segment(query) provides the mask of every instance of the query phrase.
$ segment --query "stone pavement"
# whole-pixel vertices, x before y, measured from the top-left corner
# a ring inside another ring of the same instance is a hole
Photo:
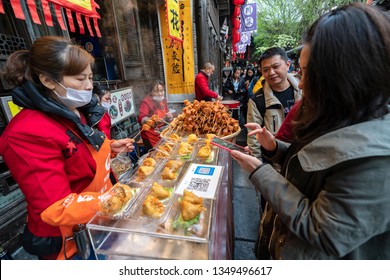
[[[234,213],[235,235],[235,248],[234,259],[239,260],[255,260],[256,258],[253,251],[255,243],[258,233],[258,229],[260,220],[259,199],[257,193],[252,184],[248,179],[249,173],[241,169],[241,168],[233,159],[233,203]],[[243,129],[241,133],[237,136],[236,141],[237,145],[246,146],[246,129]]]

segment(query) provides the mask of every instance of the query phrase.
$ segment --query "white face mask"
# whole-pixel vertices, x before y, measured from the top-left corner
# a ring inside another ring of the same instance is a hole
[[[62,103],[66,106],[72,108],[78,108],[83,106],[87,104],[91,101],[92,97],[92,90],[78,90],[71,88],[67,88],[60,83],[58,81],[57,83],[66,90],[66,97],[61,96],[56,92],[53,90],[57,95]]]
[[[107,102],[101,102],[101,104],[108,112],[111,106],[111,104]]]
[[[158,102],[160,102],[164,100],[164,96],[153,96],[153,100],[154,100]]]

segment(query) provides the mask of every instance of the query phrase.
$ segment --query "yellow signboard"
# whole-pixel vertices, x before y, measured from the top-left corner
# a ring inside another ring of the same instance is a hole
[[[166,0],[166,14],[168,21],[168,36],[172,38],[173,40],[182,41],[181,23],[180,16],[180,11],[179,0]]]
[[[194,62],[193,36],[192,19],[191,0],[179,0],[180,16],[182,22],[183,40],[181,43],[171,39],[168,33],[168,24],[166,20],[166,9],[165,5],[160,5],[160,21],[165,73],[166,79],[166,84],[168,96],[168,101],[182,101],[185,99],[193,99],[194,93],[194,81],[195,77]]]

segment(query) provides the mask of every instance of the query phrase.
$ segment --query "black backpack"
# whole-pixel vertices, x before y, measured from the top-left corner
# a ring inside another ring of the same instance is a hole
[[[263,88],[261,88],[251,97],[253,101],[254,101],[259,112],[263,120],[262,127],[264,124],[264,116],[266,111],[265,98]]]
[[[255,103],[258,110],[263,120],[262,126],[264,126],[264,119],[265,113],[267,109],[265,102],[265,97],[264,93],[263,88],[260,88],[251,98]],[[269,105],[268,109],[276,109],[281,108],[281,105],[279,104],[275,104],[270,106]]]

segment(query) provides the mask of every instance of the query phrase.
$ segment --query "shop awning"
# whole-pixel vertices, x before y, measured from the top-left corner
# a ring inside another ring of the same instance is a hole
[[[78,24],[80,34],[85,34],[85,28],[82,19],[82,15],[85,19],[85,23],[91,36],[95,36],[102,37],[98,25],[98,20],[100,16],[96,10],[100,6],[93,0],[41,0],[40,2],[44,14],[45,20],[47,26],[53,26],[52,14],[51,13],[49,3],[53,5],[56,17],[62,30],[66,30],[66,28],[61,10],[63,9],[67,16],[68,20],[68,25],[71,32],[75,32],[75,27],[72,14],[73,12]],[[20,0],[10,0],[10,2],[16,18],[23,20],[26,19],[22,8]],[[26,0],[27,5],[32,18],[33,22],[37,24],[42,24],[38,15],[36,5],[34,0]],[[5,13],[2,1],[0,0],[0,13]],[[92,19],[95,33],[93,31],[90,20]]]

